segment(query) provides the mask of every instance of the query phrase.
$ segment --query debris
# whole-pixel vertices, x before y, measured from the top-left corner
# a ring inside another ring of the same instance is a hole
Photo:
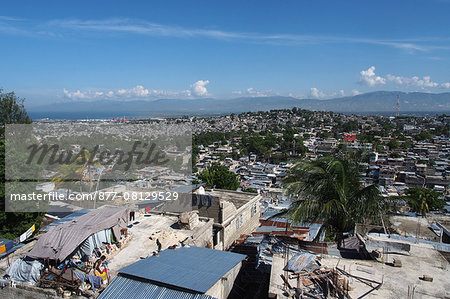
[[[191,230],[196,227],[199,223],[199,220],[198,211],[191,211],[189,212],[183,212],[179,217],[179,222],[180,228],[185,229]]]
[[[355,264],[367,267],[374,267],[371,265],[366,263],[360,262],[356,262]]]
[[[311,272],[320,267],[316,264],[318,263],[312,263],[316,260],[316,256],[317,255],[306,252],[302,253],[298,254],[291,258],[285,268],[285,270],[290,271],[297,273],[305,269],[307,272]]]
[[[426,275],[422,275],[424,276],[420,277],[421,280],[431,282],[433,281],[433,277]]]
[[[393,266],[396,267],[402,267],[402,264],[400,259],[396,258],[394,258],[393,261]]]
[[[302,285],[306,287],[308,287],[312,285],[313,285],[313,283],[310,279],[306,278],[302,279]]]

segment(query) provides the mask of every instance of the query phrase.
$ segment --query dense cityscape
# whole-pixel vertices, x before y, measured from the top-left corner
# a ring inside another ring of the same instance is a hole
[[[34,145],[28,161],[40,158],[45,164],[30,178],[41,178],[33,189],[33,197],[50,198],[47,205],[37,204],[38,213],[28,213],[28,218],[15,218],[15,224],[11,226],[11,218],[33,210],[25,210],[17,190],[28,190],[14,187],[14,194],[7,190],[5,196],[6,212],[1,266],[5,274],[1,282],[10,297],[28,295],[38,298],[57,296],[115,298],[119,288],[132,288],[143,296],[149,296],[144,289],[151,285],[155,292],[168,292],[170,298],[187,294],[209,298],[281,298],[285,297],[320,298],[350,298],[372,293],[382,297],[401,297],[418,292],[436,297],[445,296],[449,243],[450,208],[449,183],[450,117],[446,114],[423,117],[411,116],[368,116],[304,110],[295,108],[207,117],[105,119],[101,120],[35,120],[32,126],[41,147]],[[224,279],[217,281],[208,275],[208,288],[197,287],[188,281],[175,283],[159,277],[159,259],[179,273],[171,272],[176,277],[186,271],[208,271],[208,262],[235,260],[222,265]],[[136,149],[140,140],[152,141],[170,162],[129,167],[123,167],[120,155],[104,160],[109,147],[135,158],[141,155]],[[11,103],[24,113],[14,115],[16,123],[31,122],[19,100],[9,93]],[[11,180],[10,171],[22,167],[6,163],[6,178]],[[55,157],[73,157],[71,162],[50,163]],[[6,152],[6,157],[21,150],[25,141],[20,139],[20,146]],[[6,130],[6,144],[11,147],[16,143]],[[83,153],[89,159],[74,168]],[[175,264],[179,257],[194,264]],[[97,143],[104,151],[90,150]],[[218,253],[202,252],[205,248]],[[58,147],[48,147],[53,141]]]
[[[450,0],[379,1],[295,1],[118,0],[38,1],[3,1],[0,16],[0,173],[0,298],[9,299],[153,299],[294,299],[450,298]]]

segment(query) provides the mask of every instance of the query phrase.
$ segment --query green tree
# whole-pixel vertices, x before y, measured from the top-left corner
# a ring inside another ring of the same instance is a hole
[[[242,191],[250,193],[257,193],[257,190],[253,188],[245,188],[247,189],[243,189]]]
[[[388,144],[389,147],[392,151],[392,149],[396,149],[399,148],[400,145],[397,139],[391,139]]]
[[[24,99],[18,98],[14,92],[5,93],[0,88],[0,169],[2,181],[0,185],[0,225],[1,229],[0,234],[0,238],[14,239],[31,227],[34,224],[39,225],[41,221],[43,213],[33,213],[5,212],[5,131],[5,124],[27,124],[31,123],[31,119],[28,116],[24,106]]]
[[[423,131],[413,137],[418,141],[422,141],[427,140],[432,138],[432,134],[431,133],[426,131]]]
[[[408,190],[407,193],[406,198],[413,211],[418,213],[425,217],[427,213],[431,210],[442,209],[446,203],[443,200],[439,199],[440,193],[434,190],[423,188],[415,187]]]
[[[408,149],[412,147],[412,142],[408,140],[405,140],[402,145],[402,149]]]
[[[31,123],[31,119],[29,118],[27,113],[24,107],[24,99],[18,98],[14,92],[4,93],[2,89],[0,89],[0,123],[2,126],[2,138],[4,131],[4,124],[27,124]]]
[[[292,219],[296,222],[302,221],[323,222],[325,228],[335,232],[338,245],[343,233],[354,228],[355,223],[359,222],[366,223],[380,216],[381,208],[381,199],[377,185],[362,187],[359,181],[359,174],[358,164],[347,160],[340,160],[334,157],[326,157],[310,162],[302,161],[295,164],[290,173],[284,181],[286,193],[294,197],[293,203],[288,211]]]
[[[204,170],[198,175],[198,179],[199,179],[208,186],[218,188],[218,189],[235,190],[239,187],[239,182],[236,174],[229,171],[227,167],[224,166],[217,163],[213,163],[209,168]]]

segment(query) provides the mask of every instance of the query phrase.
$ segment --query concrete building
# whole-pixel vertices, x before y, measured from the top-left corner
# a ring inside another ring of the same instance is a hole
[[[378,156],[380,155],[376,152],[374,152],[370,154],[370,162],[372,163],[376,163],[378,160]]]
[[[416,171],[416,172],[418,175],[425,176],[427,172],[427,165],[425,164],[417,164],[415,165]]]
[[[393,168],[389,168],[385,167],[380,169],[379,178],[379,183],[384,186],[393,185],[395,180],[395,171]]]
[[[214,224],[213,245],[215,249],[226,250],[242,235],[246,235],[250,234],[259,226],[260,208],[260,200],[262,197],[258,194],[224,190],[205,190],[200,187],[193,195],[193,210],[198,210],[201,217],[206,217],[214,219]]]
[[[321,141],[317,147],[317,153],[333,153],[337,145],[337,140],[333,138],[331,138]]]

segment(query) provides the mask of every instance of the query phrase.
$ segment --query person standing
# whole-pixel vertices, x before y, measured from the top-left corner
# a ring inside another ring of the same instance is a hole
[[[159,240],[158,238],[156,241],[157,249],[157,251],[160,252],[161,250],[162,245]]]

